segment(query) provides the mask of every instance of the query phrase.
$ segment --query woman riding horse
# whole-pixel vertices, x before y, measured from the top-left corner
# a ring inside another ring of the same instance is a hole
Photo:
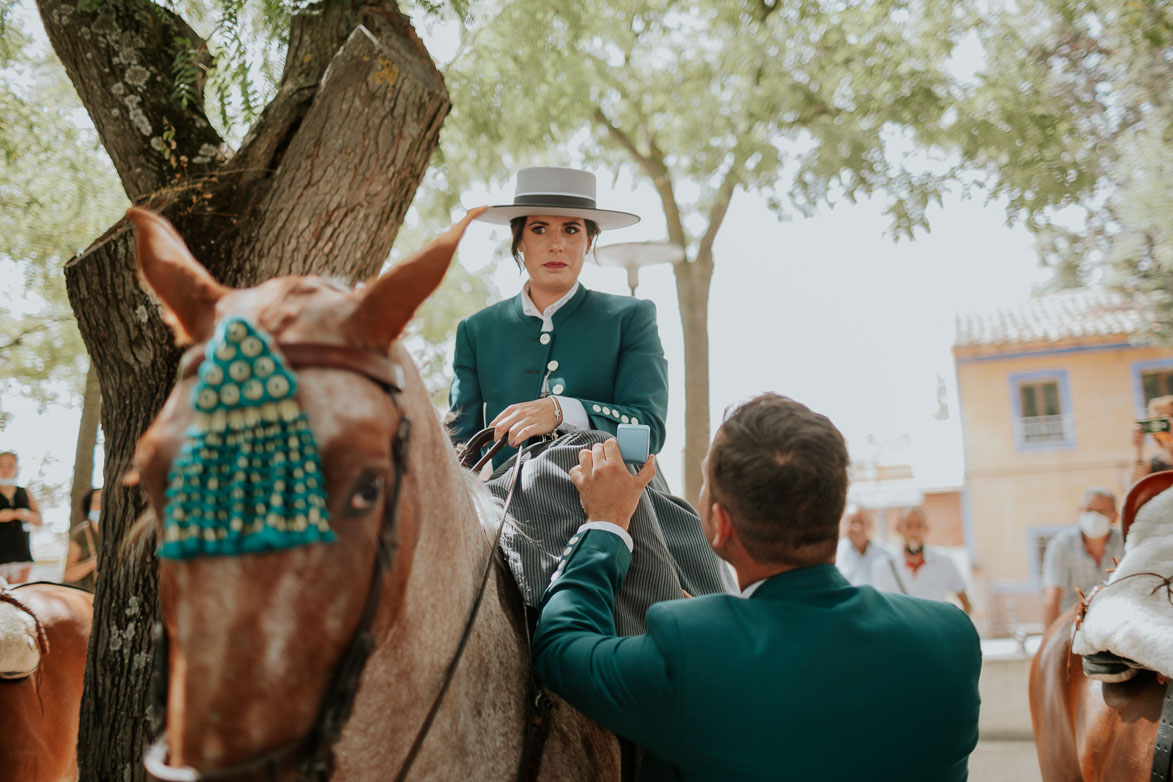
[[[646,424],[650,430],[650,453],[662,448],[668,397],[667,371],[652,302],[588,290],[578,282],[584,260],[602,229],[628,226],[639,220],[634,214],[596,208],[594,174],[573,168],[537,167],[519,171],[514,204],[490,208],[477,219],[511,225],[513,257],[529,274],[519,295],[487,307],[458,324],[451,399],[453,440],[462,443],[485,425],[512,447],[545,436],[525,466],[525,489],[514,498],[502,548],[529,607],[537,607],[566,541],[587,520],[569,476],[581,449],[613,436],[620,424]],[[658,601],[733,590],[732,579],[705,541],[694,509],[668,493],[666,482],[654,480],[632,524],[635,553],[628,579],[617,598],[616,621],[621,634],[644,633],[646,608]],[[488,485],[500,500],[509,493],[510,471],[499,468]],[[493,458],[499,466],[513,449],[502,450]]]

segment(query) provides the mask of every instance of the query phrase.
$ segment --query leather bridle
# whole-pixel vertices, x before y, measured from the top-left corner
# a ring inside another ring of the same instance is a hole
[[[168,648],[165,629],[158,622],[155,631],[155,668],[152,682],[155,738],[144,754],[144,765],[148,775],[163,782],[209,782],[227,780],[266,769],[274,780],[296,765],[300,782],[319,782],[331,778],[334,764],[333,749],[352,710],[362,672],[376,642],[371,628],[381,599],[383,577],[391,568],[398,543],[399,502],[405,473],[411,424],[398,401],[404,385],[402,368],[384,354],[344,346],[312,343],[280,343],[276,344],[292,368],[326,368],[355,372],[375,382],[388,394],[400,420],[392,442],[394,479],[385,507],[372,568],[371,577],[356,630],[332,673],[313,725],[302,739],[227,768],[207,771],[166,765],[168,757],[165,710],[169,684],[167,672]],[[416,758],[454,676],[482,602],[505,521],[503,514],[460,640],[445,673],[440,688],[395,779],[404,780]],[[205,353],[205,345],[198,345],[185,352],[180,361],[179,378],[195,376]],[[506,501],[507,509],[522,461],[519,454]]]

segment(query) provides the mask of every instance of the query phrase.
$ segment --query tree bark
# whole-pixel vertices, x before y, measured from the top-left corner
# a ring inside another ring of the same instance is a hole
[[[80,509],[80,503],[84,495],[93,487],[92,478],[101,402],[101,395],[97,371],[92,362],[87,370],[81,417],[75,453],[73,478],[71,490],[71,524],[75,525],[85,519],[86,513]]]
[[[679,310],[682,326],[684,346],[685,392],[685,444],[683,458],[683,497],[695,506],[699,505],[700,493],[704,478],[702,463],[709,448],[710,434],[709,338],[707,330],[709,297],[713,266],[711,253],[694,260],[674,266]]]
[[[164,46],[169,36],[187,27],[180,18],[143,0],[104,0],[96,13],[83,13],[50,0],[40,0],[45,25],[132,198],[150,205],[170,218],[194,254],[223,284],[244,287],[281,274],[327,274],[362,280],[380,269],[434,150],[450,100],[429,54],[392,2],[317,4],[315,14],[293,17],[283,82],[235,156],[192,164],[220,140],[206,135],[201,111],[178,109],[168,87],[171,55],[148,58],[143,49]],[[148,685],[153,663],[151,631],[156,612],[156,565],[151,547],[128,541],[128,533],[147,508],[139,489],[123,486],[137,441],[161,407],[173,383],[179,354],[154,302],[138,285],[135,273],[133,232],[123,220],[65,267],[67,291],[103,391],[101,417],[106,443],[101,553],[78,748],[81,780],[143,780],[141,755],[148,738]],[[128,57],[146,70],[139,104],[152,128],[172,122],[162,168],[152,138],[127,126],[115,85],[123,83]],[[95,36],[109,40],[94,58],[86,55]]]

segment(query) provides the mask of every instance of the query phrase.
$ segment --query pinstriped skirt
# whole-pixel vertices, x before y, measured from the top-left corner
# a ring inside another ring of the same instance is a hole
[[[736,593],[732,572],[713,552],[704,537],[697,514],[687,502],[668,493],[666,484],[658,474],[641,498],[629,528],[634,544],[631,566],[617,596],[615,611],[616,630],[621,636],[646,633],[645,613],[653,603],[682,597],[682,591],[694,596],[715,593]],[[556,440],[528,449],[510,511],[510,518],[502,535],[502,550],[528,605],[537,607],[569,538],[587,519],[568,471],[579,462],[579,450],[610,438],[610,433],[583,431],[563,435]],[[500,465],[487,484],[494,495],[503,501],[508,490],[515,457]]]

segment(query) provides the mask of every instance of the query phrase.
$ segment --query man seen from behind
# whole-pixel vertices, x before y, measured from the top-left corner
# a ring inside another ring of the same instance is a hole
[[[613,440],[583,451],[572,473],[590,522],[572,536],[544,599],[534,644],[534,666],[539,679],[593,719],[640,744],[645,749],[642,779],[725,780],[886,780],[947,782],[966,779],[967,759],[977,742],[979,652],[978,635],[966,615],[953,606],[852,586],[833,565],[847,485],[848,456],[842,436],[828,419],[785,397],[765,393],[732,410],[717,433],[705,461],[700,513],[702,528],[714,551],[734,567],[742,593],[660,602],[647,611],[647,635],[616,637],[612,603],[632,558],[626,527],[655,469],[651,460],[634,476],[627,469]]]

